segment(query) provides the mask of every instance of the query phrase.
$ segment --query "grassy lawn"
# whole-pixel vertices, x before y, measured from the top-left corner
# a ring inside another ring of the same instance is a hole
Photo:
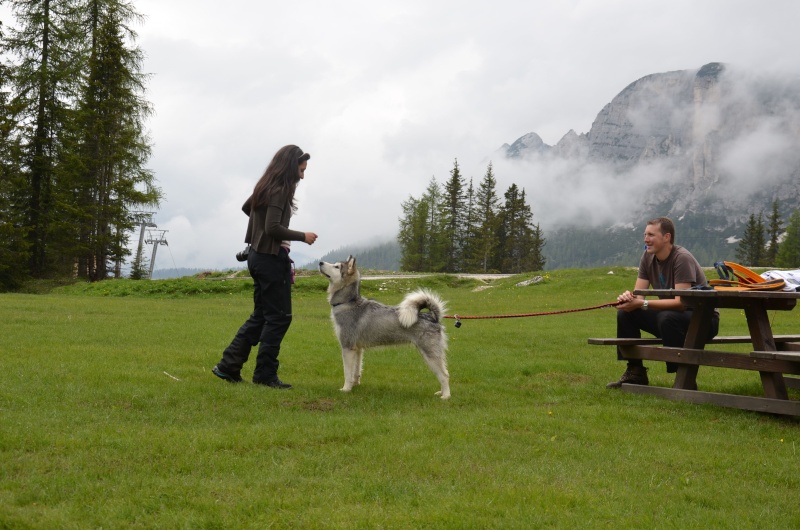
[[[412,347],[395,347],[367,351],[362,385],[349,394],[339,392],[343,379],[340,355],[329,318],[324,279],[314,276],[298,280],[294,300],[294,320],[281,353],[281,378],[296,386],[288,391],[224,383],[209,372],[252,307],[249,280],[167,280],[148,282],[115,281],[59,288],[45,295],[0,294],[0,356],[4,381],[0,388],[0,528],[539,528],[800,528],[800,423],[794,419],[605,390],[625,370],[610,347],[587,346],[586,338],[615,335],[614,309],[525,318],[464,321],[459,330],[447,319],[452,399],[444,402],[433,395],[439,384]],[[408,290],[421,284],[437,290],[449,303],[451,315],[516,314],[582,308],[609,302],[635,282],[633,269],[549,271],[543,283],[516,288],[515,284],[531,275],[497,281],[478,291],[479,282],[442,277],[364,281],[363,295],[396,304]],[[701,389],[761,396],[758,374],[702,367],[697,380]],[[774,333],[800,333],[800,311],[772,313]],[[742,311],[723,310],[720,335],[748,333]],[[649,363],[651,384],[672,386],[661,363]],[[247,380],[253,372],[252,360],[242,373]]]

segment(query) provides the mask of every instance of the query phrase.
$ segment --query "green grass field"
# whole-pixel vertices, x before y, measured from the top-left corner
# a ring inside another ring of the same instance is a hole
[[[250,281],[189,279],[136,282],[125,280],[61,287],[48,294],[0,294],[0,529],[111,528],[599,528],[800,528],[800,423],[793,419],[717,407],[682,403],[604,389],[625,370],[610,347],[587,346],[587,337],[615,335],[614,309],[606,309],[529,318],[467,320],[459,330],[447,319],[452,399],[444,402],[433,395],[439,384],[412,347],[395,347],[367,351],[362,385],[349,394],[339,392],[343,379],[340,355],[329,318],[323,277],[300,277],[294,295],[294,321],[283,345],[280,376],[296,387],[285,392],[248,384],[231,385],[214,377],[209,371],[251,309]],[[524,276],[497,281],[478,291],[479,282],[443,277],[364,281],[363,295],[396,304],[408,290],[420,285],[431,287],[449,301],[451,315],[517,314],[580,308],[611,302],[635,281],[634,269],[549,271],[543,283],[516,288]],[[702,390],[761,395],[758,374],[703,367],[697,380]],[[747,334],[746,321],[740,311],[723,310],[720,334]],[[775,333],[800,333],[800,310],[773,314]],[[649,363],[651,384],[672,385],[662,363]],[[252,360],[242,373],[249,379]]]

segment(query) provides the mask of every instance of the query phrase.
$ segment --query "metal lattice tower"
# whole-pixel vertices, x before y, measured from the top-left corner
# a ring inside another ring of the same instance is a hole
[[[143,248],[144,236],[146,228],[157,228],[157,226],[152,219],[155,212],[133,212],[132,215],[133,219],[140,228],[139,240],[136,257],[134,263],[138,263],[141,267],[143,255]]]
[[[152,279],[152,275],[156,257],[157,249],[160,244],[168,245],[168,241],[163,237],[168,230],[148,230],[148,237],[144,242],[148,244],[153,244],[153,248],[149,268],[148,279]],[[152,235],[156,233],[158,235]]]

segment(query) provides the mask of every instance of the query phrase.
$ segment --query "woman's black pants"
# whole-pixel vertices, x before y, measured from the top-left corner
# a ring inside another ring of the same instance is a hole
[[[265,383],[276,379],[279,366],[278,358],[281,343],[291,323],[292,317],[291,290],[291,261],[286,250],[282,248],[278,255],[264,254],[251,250],[248,257],[248,268],[254,282],[254,311],[240,328],[231,343],[224,351],[219,366],[222,371],[232,376],[238,376],[244,363],[248,360],[252,346],[259,345],[253,379],[254,383]]]

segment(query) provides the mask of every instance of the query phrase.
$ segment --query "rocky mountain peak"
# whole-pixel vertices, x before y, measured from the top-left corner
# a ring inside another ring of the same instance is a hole
[[[768,215],[773,201],[778,200],[783,219],[800,207],[800,87],[800,82],[793,77],[744,71],[716,61],[695,69],[650,74],[630,83],[600,110],[587,133],[567,132],[555,146],[546,145],[536,133],[528,133],[500,152],[514,165],[537,161],[536,172],[522,171],[536,181],[517,183],[540,194],[532,193],[534,214],[550,233],[552,266],[559,266],[557,229],[590,223],[596,228],[614,232],[615,226],[638,225],[642,219],[667,214],[683,226],[681,240],[696,238],[695,253],[698,246],[709,252],[710,259],[733,259],[723,251],[736,240],[751,213]],[[563,202],[563,194],[549,190],[563,189],[567,182],[572,190],[568,205]],[[568,249],[577,236],[573,232],[563,246]],[[613,244],[606,242],[600,248],[612,248]]]
[[[711,62],[695,70],[681,70],[647,75],[631,83],[600,110],[587,133],[579,134],[572,129],[554,146],[546,145],[536,133],[527,133],[503,151],[508,159],[559,157],[583,164],[598,164],[622,177],[640,175],[657,166],[664,178],[659,182],[661,198],[665,187],[673,190],[669,203],[671,213],[710,208],[720,212],[729,209],[737,210],[730,220],[745,217],[754,211],[766,211],[773,197],[800,207],[800,157],[788,149],[780,150],[779,145],[800,145],[800,87],[797,82],[763,77],[735,70],[722,63]],[[756,191],[759,199],[754,202],[738,193],[731,193],[731,186],[744,184],[748,195]],[[757,162],[781,168],[770,171],[759,170]]]
[[[549,148],[538,134],[534,132],[531,132],[519,138],[509,146],[506,147],[504,151],[505,156],[511,158],[521,158],[533,154],[538,154],[546,152]]]

